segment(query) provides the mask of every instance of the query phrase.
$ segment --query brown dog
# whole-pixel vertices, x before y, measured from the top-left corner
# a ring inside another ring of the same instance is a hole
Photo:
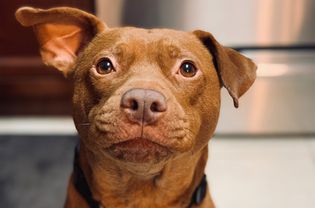
[[[55,67],[74,80],[74,93],[73,100],[75,124],[80,136],[80,148],[69,185],[65,208],[92,207],[203,207],[210,208],[214,207],[205,181],[204,174],[208,150],[207,144],[216,127],[220,108],[220,90],[222,86],[227,89],[237,107],[239,97],[246,92],[255,80],[256,66],[252,61],[233,50],[220,45],[210,33],[202,31],[184,32],[165,29],[109,28],[95,16],[74,8],[56,8],[45,10],[23,7],[16,12],[16,18],[24,26],[32,26],[39,42],[41,55],[45,63]]]

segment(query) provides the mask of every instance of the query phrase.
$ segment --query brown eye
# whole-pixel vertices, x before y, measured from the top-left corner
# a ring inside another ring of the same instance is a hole
[[[108,74],[115,70],[114,69],[112,62],[107,58],[103,58],[105,59],[101,59],[98,63],[97,62],[96,69],[99,74]]]
[[[186,61],[185,62],[184,61],[180,67],[180,73],[185,77],[192,77],[196,75],[197,71],[196,67],[190,62]]]

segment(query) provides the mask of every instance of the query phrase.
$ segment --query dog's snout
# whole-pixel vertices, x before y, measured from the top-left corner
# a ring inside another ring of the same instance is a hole
[[[121,107],[126,114],[129,120],[135,122],[146,125],[156,122],[167,109],[166,98],[159,92],[154,90],[146,89],[132,89],[123,94],[121,101]]]

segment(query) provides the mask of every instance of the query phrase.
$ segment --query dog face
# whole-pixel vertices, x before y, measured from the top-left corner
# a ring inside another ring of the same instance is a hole
[[[96,148],[95,152],[105,152],[118,159],[130,162],[159,162],[182,153],[198,149],[208,141],[215,127],[219,110],[220,83],[211,57],[203,45],[194,34],[169,30],[148,30],[133,28],[120,28],[118,29],[110,29],[98,35],[78,58],[78,63],[74,71],[75,89],[74,103],[76,124],[79,131],[85,134],[85,143],[92,150]],[[91,123],[88,129],[81,130],[80,123]]]
[[[73,100],[75,125],[80,135],[81,142],[98,161],[107,158],[114,159],[117,163],[160,164],[185,154],[193,154],[206,146],[216,127],[220,108],[220,90],[223,85],[228,90],[234,101],[234,105],[238,107],[238,98],[249,89],[255,78],[256,67],[253,62],[231,49],[221,46],[210,33],[201,31],[185,32],[163,29],[115,28],[111,29],[95,17],[79,10],[68,8],[58,8],[47,10],[28,8],[21,8],[16,14],[18,20],[25,26],[33,26],[40,44],[42,58],[44,62],[55,67],[74,80],[74,93]]]

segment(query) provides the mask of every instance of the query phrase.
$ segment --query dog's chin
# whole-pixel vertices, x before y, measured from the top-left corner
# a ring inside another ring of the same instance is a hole
[[[126,162],[139,163],[158,163],[166,160],[171,156],[171,151],[166,147],[154,142],[144,138],[136,138],[117,143],[112,144],[111,146],[106,149],[107,153],[114,159]]]

